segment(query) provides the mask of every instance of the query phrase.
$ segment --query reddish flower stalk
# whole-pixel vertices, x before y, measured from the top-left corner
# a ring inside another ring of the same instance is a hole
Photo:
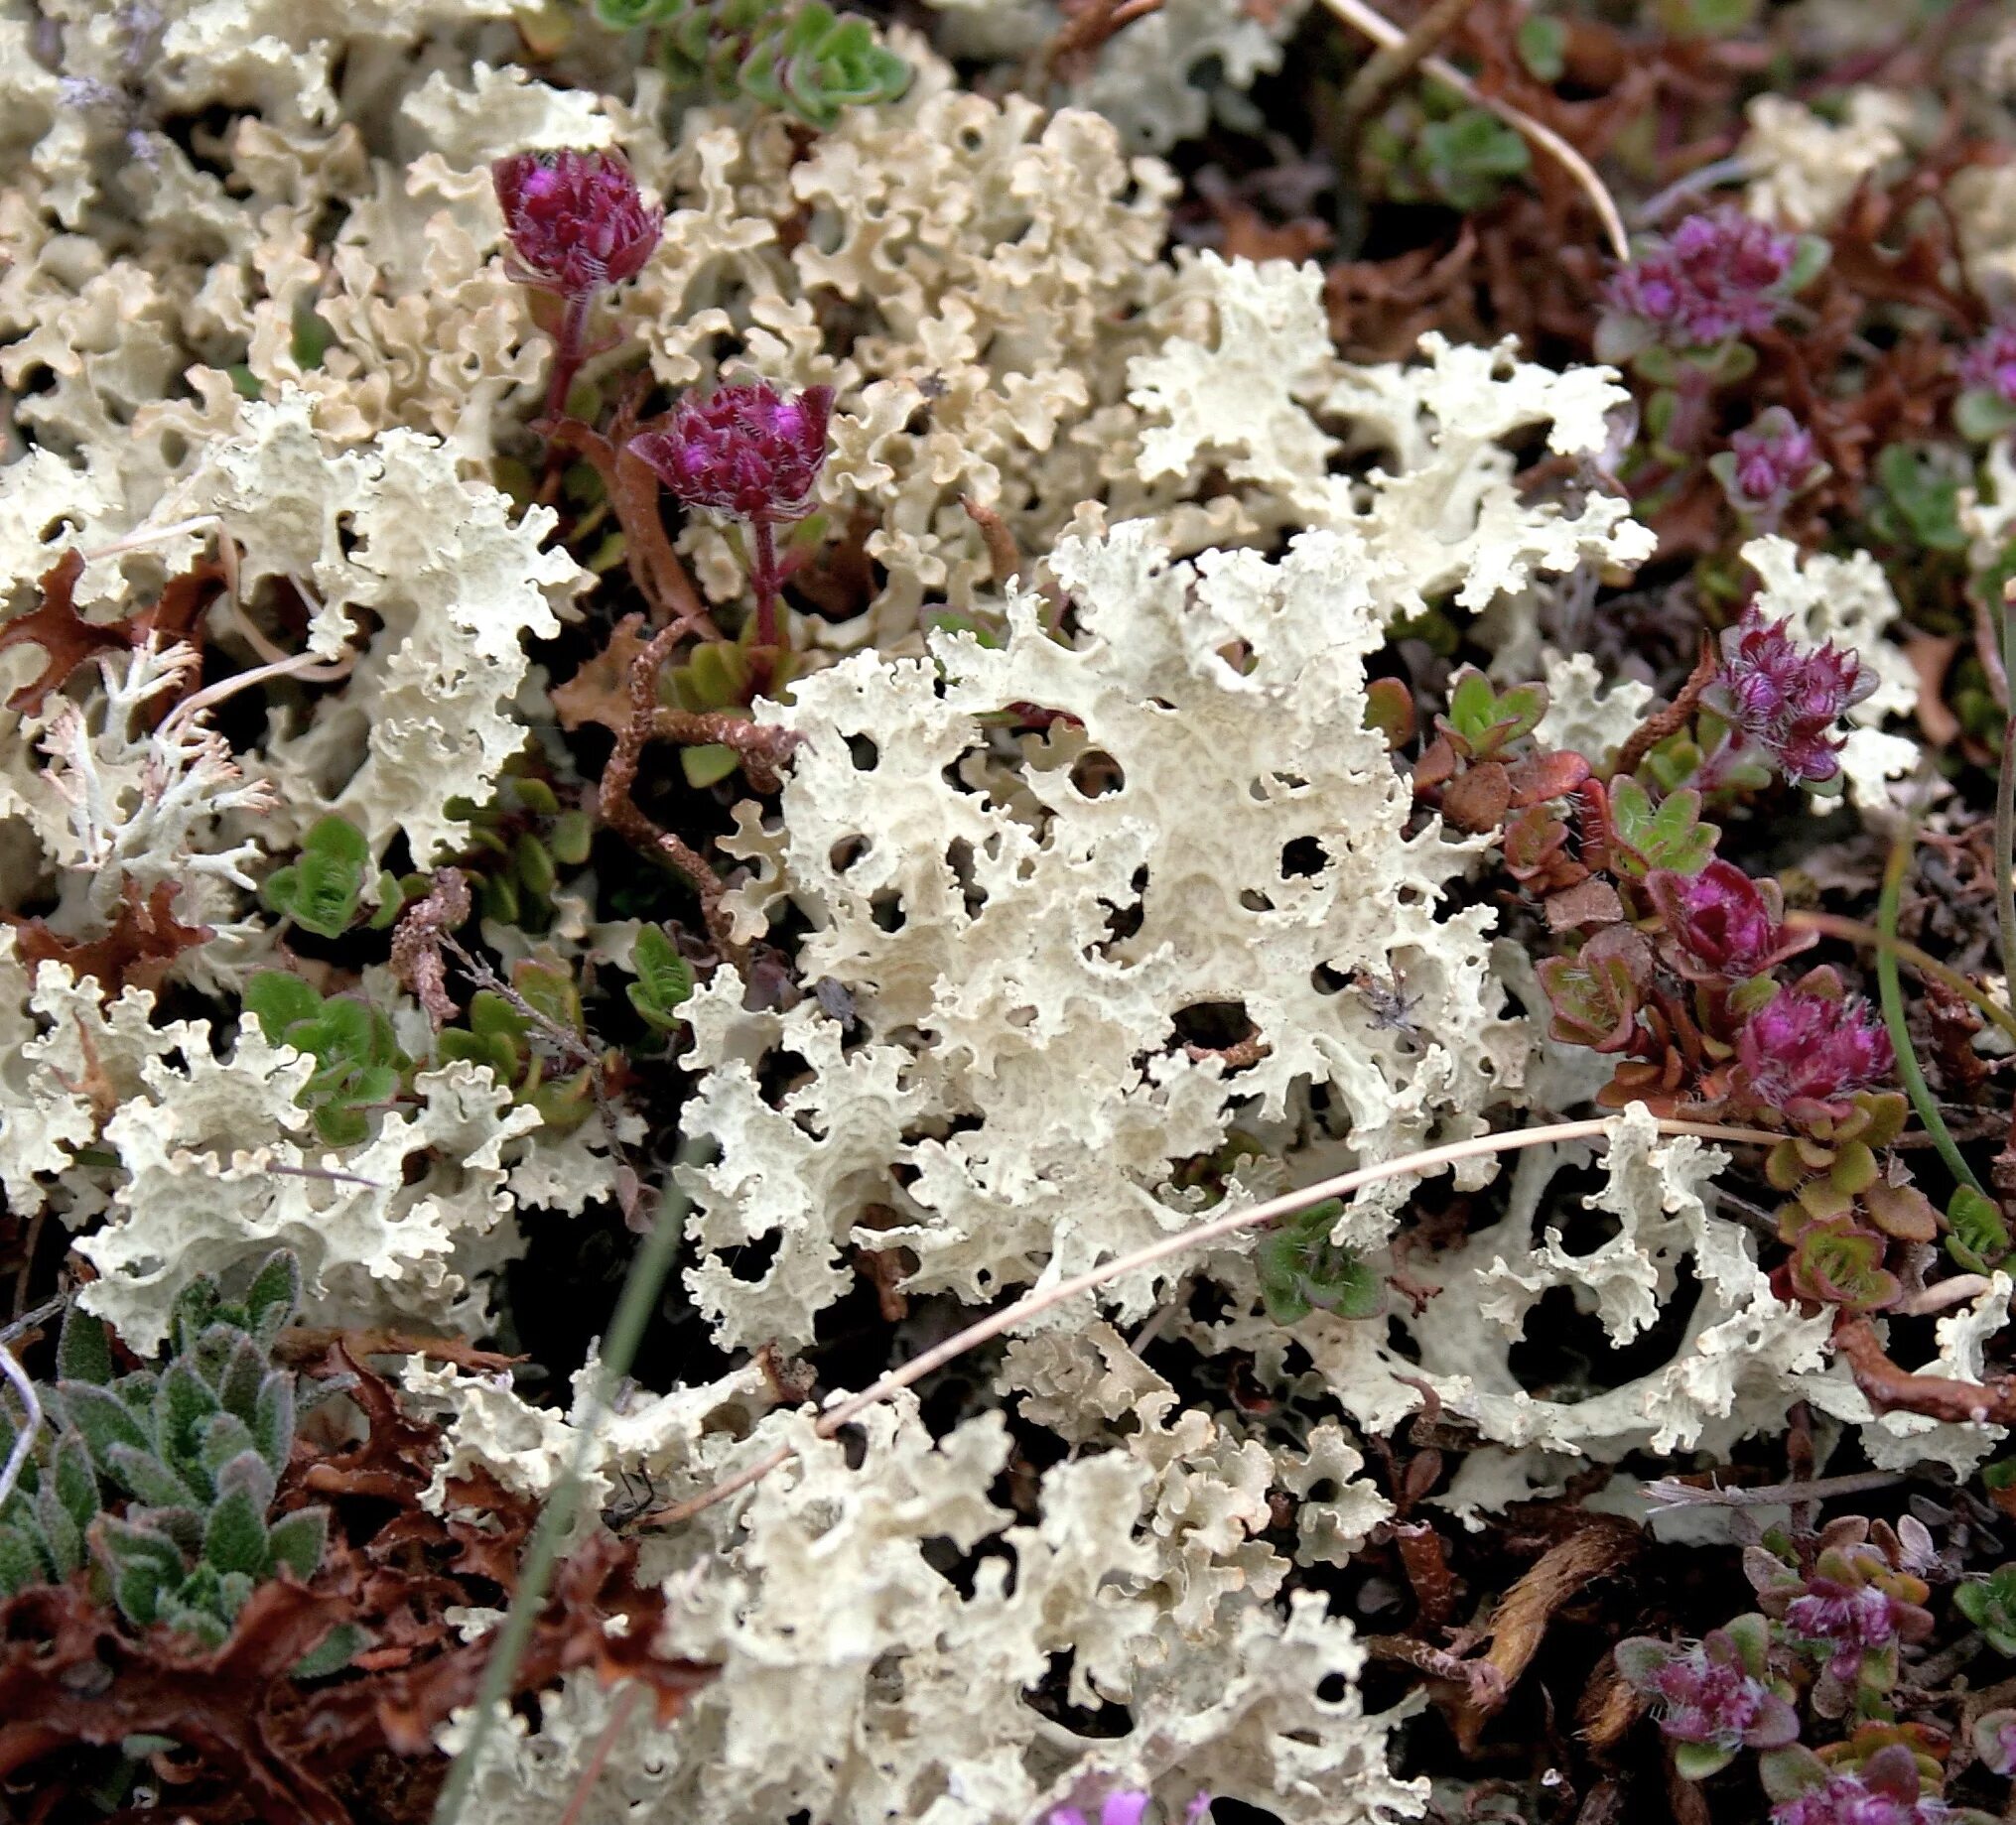
[[[585,333],[596,297],[639,272],[659,243],[664,211],[645,207],[633,177],[619,158],[606,152],[566,150],[555,153],[527,153],[499,159],[492,165],[492,176],[512,249],[511,274],[516,281],[564,300],[545,413],[559,418],[574,380],[589,351]]]

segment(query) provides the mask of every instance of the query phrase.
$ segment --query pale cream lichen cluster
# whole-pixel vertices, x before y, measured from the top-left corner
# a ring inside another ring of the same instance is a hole
[[[1316,268],[1165,252],[1174,177],[1152,154],[1201,125],[1206,59],[1232,94],[1270,66],[1300,9],[1173,0],[1060,110],[968,92],[915,41],[913,89],[804,144],[778,119],[680,102],[583,32],[539,77],[522,66],[511,1],[8,0],[0,18],[0,359],[17,441],[0,480],[0,607],[25,614],[58,558],[88,554],[76,600],[108,622],[227,543],[236,583],[202,627],[221,672],[270,667],[221,714],[146,715],[195,655],[169,644],[87,665],[38,712],[0,712],[0,849],[8,904],[78,944],[102,935],[123,887],[184,882],[180,913],[215,934],[178,958],[167,988],[106,997],[64,966],[0,951],[0,1176],[12,1211],[67,1223],[97,1276],[84,1299],[144,1351],[190,1277],[296,1246],[318,1319],[484,1329],[527,1211],[580,1212],[612,1182],[596,1132],[556,1136],[477,1065],[429,1070],[356,1147],[323,1146],[296,1099],[311,1062],[235,1018],[235,993],[279,938],[255,888],[331,809],[418,867],[454,854],[514,754],[554,733],[548,679],[528,648],[587,610],[597,581],[506,488],[540,402],[549,344],[506,272],[487,161],[527,147],[613,145],[667,207],[665,238],[619,319],[669,388],[740,371],[838,388],[824,529],[880,567],[867,614],[810,630],[819,665],[760,716],[799,740],[775,806],[738,808],[731,912],[741,939],[794,930],[798,971],[846,998],[758,1006],[725,966],[692,998],[679,1185],[692,1199],[685,1283],[724,1347],[804,1346],[874,1253],[896,1256],[907,1293],[971,1305],[1079,1272],[1239,1200],[1550,1109],[1575,1074],[1541,1032],[1531,975],[1462,886],[1486,843],[1411,822],[1409,790],[1366,715],[1367,664],[1395,622],[1436,605],[1496,614],[1536,653],[1535,600],[1579,571],[1626,577],[1653,540],[1600,485],[1542,499],[1520,474],[1515,443],[1594,466],[1628,398],[1615,376],[1428,338],[1414,362],[1354,368],[1330,344]],[[796,1461],[649,1549],[675,1600],[670,1645],[725,1669],[676,1726],[623,1733],[586,1818],[1014,1825],[1109,1783],[1245,1798],[1293,1825],[1419,1816],[1426,1788],[1390,1775],[1351,1624],[1280,1588],[1294,1564],[1343,1563],[1389,1513],[1360,1449],[1435,1393],[1481,1440],[1448,1502],[1489,1507],[1639,1450],[1722,1449],[1805,1400],[1849,1424],[1872,1416],[1711,1196],[1716,1154],[1623,1116],[1596,1202],[1616,1231],[1593,1254],[1562,1246],[1564,1149],[1529,1154],[1498,1220],[1433,1261],[1437,1298],[1381,1324],[1264,1318],[1247,1242],[1111,1286],[1008,1344],[992,1395],[1065,1444],[1025,1524],[999,1498],[1011,1443],[1000,1410],[934,1437],[908,1400],[870,1415],[854,1457],[750,1369],[627,1404],[598,1443],[597,1494],[638,1477],[675,1501],[787,1441]],[[1875,723],[1910,701],[1911,667],[1881,635],[1896,606],[1867,559],[1808,563],[1768,540],[1747,554],[1807,638],[1851,637],[1884,678],[1848,750],[1857,795],[1877,794],[1911,757]],[[1646,1332],[1686,1274],[1700,1293],[1669,1363],[1586,1400],[1522,1385],[1509,1354],[1539,1301],[1563,1288],[1620,1343]],[[537,1495],[574,1444],[572,1419],[485,1380],[415,1367],[411,1397],[449,1415],[456,1458]],[[611,1700],[575,1677],[494,1750],[478,1797],[498,1825],[560,1817]],[[1148,1321],[1330,1414],[1293,1441],[1179,1393],[1127,1341]],[[1824,216],[1843,168],[1804,123],[1759,119],[1785,214]],[[1555,654],[1553,739],[1620,740],[1645,698]],[[1384,1269],[1412,1179],[1362,1194],[1337,1232]],[[2005,1282],[1941,1328],[1946,1369],[1972,1373],[2009,1294]],[[625,935],[595,924],[591,883],[549,938],[566,961],[626,959]],[[704,590],[734,599],[739,561],[718,527],[681,537]],[[427,1021],[384,970],[364,985],[420,1054]],[[1026,563],[1005,578],[963,496],[1002,516]],[[1264,1540],[1277,1489],[1305,1498],[1290,1555]],[[1947,1427],[1909,1448],[1971,1463],[1986,1439]],[[1855,115],[1855,159],[1880,162],[1892,122]],[[1126,1707],[1120,1735],[1077,1728],[1094,1703]],[[1000,711],[1051,711],[1042,733],[1005,734]],[[28,643],[0,657],[10,692],[37,670]],[[1923,1421],[1868,1428],[1879,1462]],[[2000,231],[2000,194],[1974,199],[1982,244]],[[193,157],[157,120],[201,114]],[[208,997],[210,1018],[169,1017],[169,995]]]

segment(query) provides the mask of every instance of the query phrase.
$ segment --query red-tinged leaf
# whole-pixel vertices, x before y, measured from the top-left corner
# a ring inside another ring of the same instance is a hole
[[[0,624],[0,652],[24,642],[40,647],[44,655],[43,667],[34,680],[8,697],[7,709],[30,715],[39,714],[50,693],[62,688],[78,666],[100,652],[128,650],[131,641],[123,622],[97,623],[84,620],[74,608],[74,589],[85,566],[81,552],[71,548],[40,579],[41,602],[33,611]]]
[[[1591,774],[1589,763],[1581,754],[1570,751],[1556,751],[1529,757],[1512,765],[1509,772],[1512,807],[1522,809],[1565,797],[1576,791]]]
[[[207,925],[182,925],[170,910],[180,883],[160,881],[144,898],[130,879],[123,884],[124,899],[110,932],[91,941],[74,941],[54,934],[43,920],[0,911],[0,919],[15,927],[19,955],[30,965],[49,960],[67,965],[78,978],[96,978],[109,995],[129,986],[155,990],[179,956],[215,935]]]

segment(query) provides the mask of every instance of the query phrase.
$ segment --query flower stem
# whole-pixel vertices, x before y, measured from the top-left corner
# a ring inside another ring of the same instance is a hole
[[[588,295],[574,295],[567,298],[562,322],[558,330],[545,410],[547,418],[557,420],[564,415],[567,397],[585,359],[586,330],[591,304]]]
[[[756,600],[756,633],[758,646],[774,649],[778,644],[778,603],[781,586],[772,524],[766,516],[757,515],[749,520],[753,551],[751,582]]]
[[[1903,1007],[1897,960],[1903,948],[1896,938],[1904,876],[1909,868],[1915,838],[1915,823],[1907,822],[1894,841],[1884,872],[1878,912],[1878,934],[1882,940],[1877,957],[1877,971],[1882,1011],[1891,1039],[1899,1077],[1945,1164],[1957,1181],[1986,1196],[1948,1129],[1916,1058]]]
[[[2005,720],[1997,787],[1994,838],[1995,904],[1999,942],[2005,981],[2005,998],[2016,1013],[2016,876],[2012,876],[2012,866],[2016,866],[2016,705],[2011,705]],[[2016,677],[2016,599],[2005,586],[2002,632],[2005,676]]]

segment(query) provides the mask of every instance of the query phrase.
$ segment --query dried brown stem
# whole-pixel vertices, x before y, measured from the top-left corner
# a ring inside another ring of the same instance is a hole
[[[478,1349],[464,1339],[433,1337],[393,1330],[296,1326],[280,1332],[272,1345],[273,1356],[282,1363],[303,1368],[318,1362],[337,1343],[353,1358],[419,1356],[431,1361],[444,1362],[472,1372],[496,1374],[527,1359]]]
[[[1840,1496],[1855,1495],[1891,1487],[1904,1480],[1899,1472],[1869,1471],[1822,1479],[1760,1486],[1700,1487],[1673,1478],[1660,1479],[1645,1485],[1643,1494],[1657,1508],[1709,1505],[1738,1506],[1774,1505],[1814,1501]]]
[[[687,628],[679,619],[660,629],[633,661],[630,677],[631,716],[602,775],[598,805],[604,821],[641,848],[653,850],[690,883],[700,900],[703,918],[720,954],[738,960],[741,954],[725,907],[725,886],[707,861],[675,834],[658,827],[636,807],[631,797],[642,753],[657,724],[656,683],[659,669]]]
[[[962,495],[960,504],[979,529],[987,549],[995,582],[1004,586],[1022,577],[1023,559],[1013,534],[1001,513],[980,503],[970,495]]]
[[[636,428],[627,401],[612,426],[613,437],[605,437],[581,421],[563,418],[549,428],[549,446],[555,450],[572,451],[596,468],[624,536],[630,575],[650,605],[653,623],[678,625],[682,632],[697,632],[712,640],[722,638],[667,535],[659,507],[660,483],[655,473],[627,449],[627,438]]]
[[[1053,76],[1073,65],[1083,66],[1122,28],[1160,9],[1165,0],[1084,0],[1053,36],[1041,59],[1045,72]]]
[[[1475,105],[1488,110],[1553,157],[1571,176],[1590,200],[1600,220],[1614,257],[1621,262],[1630,260],[1630,248],[1620,212],[1598,174],[1582,154],[1560,135],[1499,96],[1484,92],[1459,69],[1438,56],[1423,57],[1420,67]],[[1406,35],[1363,0],[1322,0],[1329,11],[1382,46],[1402,44]]]
[[[2016,1422],[2016,1381],[2001,1376],[1981,1384],[1907,1371],[1890,1360],[1869,1319],[1845,1316],[1836,1326],[1833,1338],[1836,1353],[1848,1363],[1857,1384],[1877,1412],[1907,1411],[1949,1422],[2009,1425]]]
[[[1718,670],[1718,659],[1713,645],[1704,638],[1697,663],[1672,705],[1642,720],[1618,752],[1610,771],[1610,778],[1627,777],[1653,748],[1682,728]]]
[[[741,759],[743,771],[751,786],[759,792],[775,792],[781,783],[775,770],[796,743],[789,731],[771,728],[750,719],[747,716],[729,712],[688,712],[661,707],[654,711],[651,737],[690,746],[711,743],[732,747]]]

